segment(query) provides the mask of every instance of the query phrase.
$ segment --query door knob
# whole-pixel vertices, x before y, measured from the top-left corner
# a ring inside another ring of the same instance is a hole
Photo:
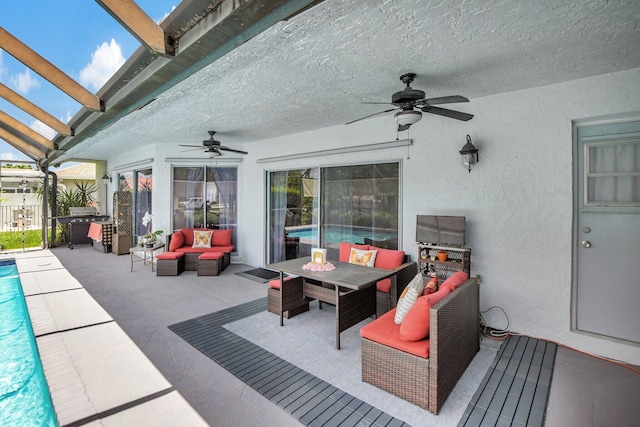
[[[591,246],[591,245],[590,241],[585,240],[584,239],[581,243],[584,248],[590,248]]]

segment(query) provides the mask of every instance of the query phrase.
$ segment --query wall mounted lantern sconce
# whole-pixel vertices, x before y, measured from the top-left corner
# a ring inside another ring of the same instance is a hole
[[[471,139],[469,135],[466,136],[467,142],[459,152],[462,157],[462,163],[464,168],[470,173],[471,169],[478,163],[479,159],[479,150],[472,144]]]
[[[102,180],[105,186],[112,182],[112,178],[110,174],[106,171],[105,171],[102,177]]]

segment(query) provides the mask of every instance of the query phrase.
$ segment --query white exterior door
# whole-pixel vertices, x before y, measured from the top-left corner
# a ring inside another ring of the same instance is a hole
[[[574,327],[579,330],[624,340],[640,343],[640,121],[605,125],[577,127],[577,170],[575,187],[578,193],[576,198],[574,268],[573,313]]]

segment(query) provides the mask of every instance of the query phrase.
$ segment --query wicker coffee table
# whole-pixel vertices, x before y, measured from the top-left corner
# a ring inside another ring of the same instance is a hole
[[[305,257],[284,261],[268,265],[265,267],[280,272],[281,288],[290,284],[284,279],[284,273],[304,277],[303,292],[305,297],[336,305],[336,348],[340,350],[340,333],[345,330],[355,325],[368,317],[376,314],[376,282],[389,277],[396,281],[396,271],[369,267],[335,261],[329,261],[335,266],[335,270],[319,272],[305,270],[301,267],[310,261],[310,257]],[[281,326],[283,323],[283,316],[281,312],[280,317]]]

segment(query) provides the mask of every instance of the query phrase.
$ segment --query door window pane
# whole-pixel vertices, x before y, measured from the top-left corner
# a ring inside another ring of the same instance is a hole
[[[631,206],[640,204],[640,140],[611,143],[599,143],[585,144],[585,150],[587,170],[585,175],[586,179],[586,200],[588,205],[610,205]]]

